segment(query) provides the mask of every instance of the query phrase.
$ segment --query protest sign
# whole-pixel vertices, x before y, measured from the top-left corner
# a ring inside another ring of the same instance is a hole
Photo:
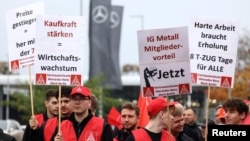
[[[35,40],[36,15],[43,15],[44,13],[44,4],[43,2],[39,2],[37,3],[31,4],[26,6],[11,10],[7,12],[6,13],[6,23],[7,27],[8,43],[9,67],[10,65],[9,70],[11,71],[20,69],[34,64],[34,60]]]
[[[192,83],[198,85],[215,86],[220,87],[233,88],[235,69],[237,53],[239,30],[239,26],[238,21],[234,20],[223,20],[203,18],[194,18],[190,27],[190,50],[191,70],[192,76],[191,74]]]
[[[138,31],[139,60],[140,68],[141,88],[144,96],[148,97],[176,95],[179,94],[188,94],[191,92],[190,65],[189,55],[188,36],[188,27],[179,27],[177,28],[160,29],[150,30],[146,30]]]
[[[34,69],[35,73],[35,84],[42,85],[83,85],[83,74],[84,62],[83,58],[84,50],[84,21],[83,17],[55,16],[37,16],[37,32],[36,37],[37,41],[35,55],[35,65]]]

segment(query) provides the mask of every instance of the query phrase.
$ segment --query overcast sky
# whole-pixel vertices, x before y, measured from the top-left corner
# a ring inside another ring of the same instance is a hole
[[[125,64],[133,64],[138,65],[139,59],[138,55],[137,34],[137,30],[146,29],[155,29],[185,26],[189,25],[192,17],[196,16],[226,19],[238,19],[240,22],[241,29],[250,29],[250,20],[249,16],[250,10],[249,6],[250,2],[249,0],[185,0],[112,0],[112,5],[117,5],[124,6],[124,14],[123,18],[121,39],[120,54],[120,64],[121,68]],[[83,16],[86,21],[86,40],[86,50],[84,54],[85,64],[85,70],[84,75],[88,75],[89,56],[88,39],[88,20],[89,0],[82,0],[82,6],[80,0],[44,0],[45,6],[45,14],[48,15]],[[1,18],[0,26],[1,30],[0,35],[0,61],[8,61],[8,54],[7,39],[5,15],[6,11],[18,8],[25,5],[40,1],[41,0],[5,0],[1,2],[0,9],[0,20]],[[19,71],[24,74],[28,71],[24,69]]]

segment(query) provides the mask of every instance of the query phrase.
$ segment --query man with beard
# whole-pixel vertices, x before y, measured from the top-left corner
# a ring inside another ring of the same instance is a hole
[[[118,132],[114,139],[116,141],[125,141],[125,140],[131,133],[131,131],[138,128],[137,125],[137,124],[139,120],[140,111],[137,105],[129,102],[128,102],[124,104],[123,105],[121,109],[121,117],[122,129],[118,131]]]
[[[58,117],[53,117],[44,122],[43,123],[40,128],[39,135],[36,141],[49,141],[53,140],[56,135],[58,131],[58,121],[59,123]],[[61,91],[61,107],[58,108],[61,108],[61,121],[66,120],[70,115],[73,111],[73,107],[70,101],[70,95],[72,88],[73,87],[67,86],[62,86]],[[59,95],[59,90],[57,91],[58,95]]]

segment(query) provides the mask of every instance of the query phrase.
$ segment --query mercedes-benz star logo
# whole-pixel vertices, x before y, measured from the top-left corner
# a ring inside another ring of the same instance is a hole
[[[114,11],[111,11],[110,17],[111,25],[110,27],[113,28],[117,27],[119,25],[120,21],[120,17],[118,13]]]
[[[99,24],[104,22],[108,19],[109,13],[107,9],[107,8],[102,5],[97,5],[99,6],[94,7],[92,11],[92,18],[94,22]]]

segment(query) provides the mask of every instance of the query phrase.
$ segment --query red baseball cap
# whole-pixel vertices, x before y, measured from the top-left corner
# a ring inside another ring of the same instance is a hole
[[[80,94],[87,97],[91,97],[91,95],[90,91],[87,87],[81,86],[77,86],[73,88],[71,92],[70,96],[77,94]]]
[[[225,110],[223,108],[219,108],[218,111],[218,118],[225,118]]]
[[[159,97],[158,97],[154,99],[148,104],[147,109],[150,116],[151,114],[151,116],[156,114],[165,108],[165,107],[169,106],[173,106],[178,102],[167,102],[167,100],[161,96]]]

